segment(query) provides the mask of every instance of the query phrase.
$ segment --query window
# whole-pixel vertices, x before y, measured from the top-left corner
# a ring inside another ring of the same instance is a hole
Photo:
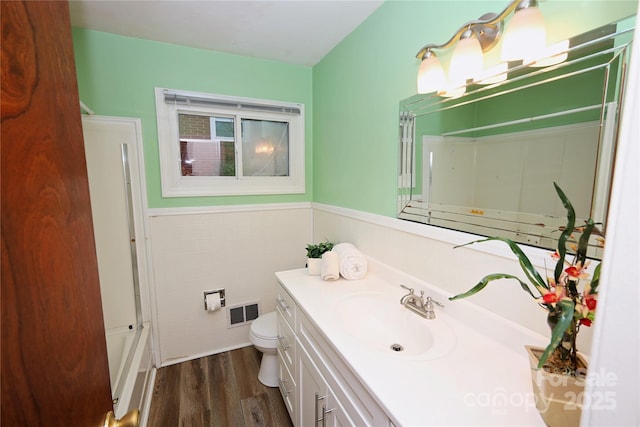
[[[156,88],[156,103],[161,167],[162,197],[304,193],[304,106],[299,104],[241,98]]]

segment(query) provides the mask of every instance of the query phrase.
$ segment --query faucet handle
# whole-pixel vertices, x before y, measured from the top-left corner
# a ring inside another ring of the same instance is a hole
[[[427,297],[424,303],[424,309],[425,313],[424,317],[428,319],[435,319],[436,316],[433,304],[435,304],[441,307],[443,307],[444,306],[440,303],[434,300],[430,297],[431,296]]]
[[[402,284],[400,284],[400,288],[401,287],[411,292],[409,293],[412,294],[414,293],[414,289],[412,288],[410,288]]]
[[[428,296],[425,302],[425,304],[430,304],[432,303],[438,305],[440,307],[444,308],[444,305],[437,301],[432,299],[432,297]]]

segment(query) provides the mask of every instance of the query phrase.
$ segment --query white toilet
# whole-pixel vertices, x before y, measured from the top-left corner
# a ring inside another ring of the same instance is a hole
[[[277,322],[276,311],[259,316],[251,323],[250,330],[250,340],[257,350],[263,353],[262,360],[258,376],[259,381],[263,384],[270,387],[278,387],[279,383],[278,378],[278,370],[277,347],[278,343],[277,336]]]

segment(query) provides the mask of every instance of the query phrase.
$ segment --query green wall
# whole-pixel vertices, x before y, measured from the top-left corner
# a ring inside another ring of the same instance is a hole
[[[396,217],[398,146],[398,102],[416,93],[415,81],[419,63],[414,54],[426,43],[443,43],[464,23],[490,11],[497,12],[507,6],[508,1],[430,1],[391,1],[386,2],[313,68],[245,57],[79,29],[73,30],[80,99],[98,114],[142,118],[149,208],[281,202],[313,201]],[[161,198],[154,94],[154,86],[203,92],[304,103],[306,108],[306,193],[299,195],[171,198]],[[561,39],[636,13],[637,1],[560,0],[540,1],[552,38]]]
[[[389,1],[384,4],[317,65],[313,68],[314,122],[314,201],[395,217],[397,197],[398,109],[400,100],[415,94],[415,81],[419,63],[414,54],[426,43],[444,43],[464,23],[489,12],[500,12],[509,2],[502,1]],[[574,1],[548,0],[539,3],[549,29],[550,38],[560,40],[635,13],[637,8],[637,1],[602,1],[592,0]]]
[[[312,71],[310,67],[300,66],[163,43],[74,28],[73,35],[80,99],[97,114],[102,115],[141,118],[142,126],[149,207],[211,206],[233,204],[290,202],[310,201],[312,196],[312,106]],[[245,97],[304,103],[306,124],[306,194],[290,195],[162,198],[161,193],[154,87],[159,87]]]
[[[460,10],[465,9],[465,15],[475,17],[484,14],[486,2],[465,2],[464,8],[447,1],[431,2],[394,1],[385,3],[313,69],[314,115],[314,201],[391,216],[396,214],[398,139],[398,102],[415,93],[416,75],[419,63],[414,54],[427,42],[444,43],[461,22]]]

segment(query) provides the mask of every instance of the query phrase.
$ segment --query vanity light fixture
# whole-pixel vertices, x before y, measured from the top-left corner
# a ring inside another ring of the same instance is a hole
[[[417,80],[419,94],[434,92],[443,97],[459,96],[465,93],[466,85],[470,83],[481,84],[493,84],[507,79],[507,72],[512,62],[517,61],[525,66],[542,67],[556,64],[565,61],[568,41],[550,47],[546,46],[546,31],[543,17],[539,9],[537,0],[513,0],[500,14],[488,13],[475,20],[466,23],[446,42],[440,45],[428,44],[422,47],[416,56],[421,62]],[[485,68],[486,56],[499,42],[501,42],[500,63],[492,64]],[[448,69],[447,75],[436,54],[451,48],[454,47]],[[506,32],[502,33],[506,22]]]
[[[446,77],[442,65],[433,50],[427,49],[423,56],[418,74],[417,85],[419,93],[430,93],[442,89],[446,83]]]
[[[518,1],[514,14],[509,23],[503,37],[501,55],[502,61],[515,61],[522,60],[526,57],[540,58],[546,47],[546,32],[544,19],[540,10],[537,6],[537,0]]]
[[[478,36],[470,26],[463,33],[454,49],[449,68],[449,79],[453,86],[456,87],[466,84],[466,81],[475,79],[479,77],[483,70],[483,52]]]

